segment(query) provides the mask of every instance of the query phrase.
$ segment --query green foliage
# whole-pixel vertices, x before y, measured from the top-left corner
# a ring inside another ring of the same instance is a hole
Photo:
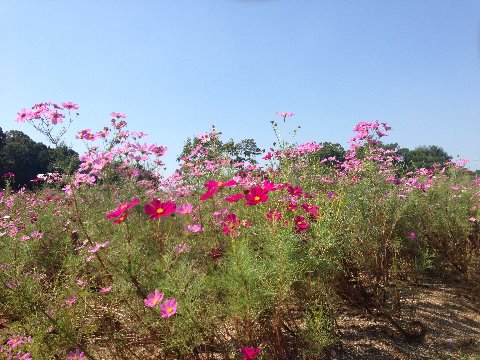
[[[435,165],[441,165],[447,162],[453,158],[445,151],[445,150],[438,146],[430,145],[432,146],[421,146],[414,149],[410,150],[406,148],[402,148],[398,150],[398,155],[404,157],[404,163],[403,165],[406,171],[413,171],[420,168],[431,168]]]
[[[190,155],[198,145],[202,146],[201,154],[204,154],[204,159],[212,161],[221,158],[229,159],[232,163],[247,162],[251,164],[257,164],[256,156],[260,154],[261,152],[253,139],[244,139],[237,143],[232,139],[224,143],[220,138],[221,132],[216,133],[214,126],[212,133],[208,135],[209,137],[209,141],[204,143],[197,137],[187,139],[180,155],[177,159],[177,161]]]
[[[237,172],[230,162],[250,159],[259,151],[252,140],[222,142],[213,131],[208,141],[202,142],[197,138],[187,140],[182,157],[187,157],[201,144],[204,151],[189,157],[192,164],[175,173],[175,181],[158,186],[156,182],[126,177],[118,170],[122,164],[108,163],[95,185],[74,186],[73,177],[69,194],[47,187],[31,191],[2,194],[0,206],[0,318],[6,321],[5,330],[0,330],[3,343],[12,335],[33,336],[34,342],[22,344],[22,351],[28,351],[37,359],[64,358],[71,350],[83,351],[88,358],[147,358],[170,359],[241,358],[240,350],[243,346],[260,348],[264,359],[319,359],[334,340],[335,309],[341,298],[375,315],[392,320],[404,336],[411,336],[401,322],[399,284],[434,272],[441,276],[453,270],[475,285],[480,268],[478,209],[478,186],[466,171],[451,165],[444,169],[423,170],[400,179],[389,156],[371,144],[360,148],[357,157],[341,168],[320,161],[333,155],[341,160],[345,153],[341,145],[325,143],[323,149],[299,152],[292,146],[280,149],[274,167],[264,171],[243,169],[231,185],[227,182]],[[14,146],[19,150],[16,162],[33,155],[28,149],[34,147],[46,167],[53,163],[67,171],[76,155],[66,148],[56,148],[54,154],[19,132],[9,132],[1,153],[13,155]],[[162,202],[174,200],[178,209],[189,204],[191,211],[178,211],[164,217],[162,211],[147,212],[152,198]],[[167,299],[177,299],[178,307],[168,318],[161,309]],[[148,302],[157,288],[165,298],[150,306]],[[226,197],[236,194],[259,202],[227,201]],[[268,198],[251,199],[255,191],[267,191]],[[208,186],[211,196],[198,200]],[[159,218],[151,221],[145,212]],[[398,148],[395,143],[383,147]]]
[[[58,172],[66,174],[72,174],[78,167],[80,163],[78,158],[78,154],[73,150],[62,144],[55,148],[50,148],[42,143],[36,142],[27,135],[20,131],[15,130],[9,131],[2,138],[2,133],[0,128],[0,173],[4,174],[8,172],[13,172],[15,176],[14,180],[14,184],[17,189],[23,186],[30,188],[32,185],[31,180],[35,179],[38,174],[44,174],[50,172]],[[5,185],[0,182],[0,187]]]

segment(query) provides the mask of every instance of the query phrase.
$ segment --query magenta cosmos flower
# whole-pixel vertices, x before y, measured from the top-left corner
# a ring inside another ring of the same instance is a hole
[[[261,353],[261,349],[256,347],[250,347],[244,346],[241,348],[241,352],[243,356],[242,360],[247,360],[256,359],[259,354]]]
[[[163,318],[167,318],[175,314],[177,310],[177,301],[174,297],[173,299],[167,299],[160,307],[160,313],[162,317]]]
[[[262,202],[266,202],[268,199],[268,190],[264,189],[261,188],[263,187],[258,186],[257,187],[251,188],[249,192],[245,197],[246,200],[245,205],[255,205]]]
[[[302,232],[308,229],[309,227],[308,223],[306,222],[304,217],[300,216],[295,216],[294,220],[295,224],[295,231],[298,233]]]
[[[135,198],[131,200],[133,201],[128,202],[124,202],[119,205],[116,210],[115,210],[111,212],[106,215],[106,218],[109,219],[114,218],[113,222],[118,224],[119,223],[123,222],[128,216],[128,212],[131,208],[139,203],[139,198]]]
[[[153,307],[160,303],[162,300],[164,295],[161,293],[160,293],[158,289],[155,289],[154,293],[149,293],[146,300],[145,298],[144,301],[144,302],[147,307]]]
[[[240,193],[238,193],[225,198],[226,201],[231,202],[236,202],[244,198],[244,194]]]
[[[176,204],[170,201],[165,202],[161,202],[157,199],[153,199],[152,201],[144,206],[144,212],[150,216],[150,221],[158,218],[167,216],[173,213],[175,213],[176,209]]]
[[[205,184],[204,185],[207,189],[206,193],[201,196],[199,199],[203,201],[208,199],[215,195],[219,190],[220,188],[229,187],[235,186],[236,184],[235,180],[232,179],[225,182],[221,181],[216,182],[218,181],[211,180]]]

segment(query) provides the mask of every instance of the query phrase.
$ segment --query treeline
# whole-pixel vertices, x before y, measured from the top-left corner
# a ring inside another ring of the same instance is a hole
[[[398,156],[404,159],[396,165],[401,173],[413,171],[420,168],[431,168],[435,165],[440,165],[453,159],[443,148],[434,145],[426,146],[420,146],[413,149],[403,148],[396,143],[389,144],[380,144],[380,146],[387,150],[394,150]],[[318,155],[320,160],[335,156],[336,159],[342,162],[347,151],[339,144],[337,143],[323,142],[323,148],[319,150]],[[363,150],[358,148],[357,152],[361,152]]]
[[[38,174],[43,174],[52,172],[69,173],[73,173],[78,167],[80,163],[78,153],[71,149],[65,145],[61,145],[55,148],[51,148],[40,142],[36,142],[23,132],[15,130],[4,132],[0,127],[0,187],[4,188],[7,180],[16,188],[24,186],[28,188],[33,186],[32,180],[36,178]]]

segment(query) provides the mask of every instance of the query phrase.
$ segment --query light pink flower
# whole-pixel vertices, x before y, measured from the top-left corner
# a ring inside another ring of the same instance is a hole
[[[150,293],[147,295],[147,299],[144,299],[144,301],[145,305],[149,307],[153,307],[159,304],[162,300],[164,295],[161,293],[160,293],[158,289],[155,289],[154,293]]]
[[[185,243],[181,243],[174,249],[175,253],[179,254],[184,253],[186,253],[190,251],[190,250],[189,246]]]
[[[65,116],[62,114],[56,111],[51,111],[47,114],[47,118],[52,122],[50,123],[55,124],[62,123],[62,120]]]
[[[73,295],[72,296],[66,299],[65,300],[65,304],[70,307],[71,306],[76,302],[77,298]]]
[[[201,224],[194,224],[192,225],[187,225],[185,229],[188,231],[195,233],[200,232],[202,231],[202,227]]]
[[[17,116],[16,121],[20,123],[24,123],[25,121],[30,120],[34,117],[34,115],[30,110],[26,109],[21,109],[17,114]]]
[[[118,119],[122,118],[126,118],[126,115],[124,114],[112,112],[111,115],[111,116],[116,118]]]
[[[112,289],[112,285],[110,285],[110,286],[102,288],[99,289],[99,292],[102,293],[107,293],[111,291]]]
[[[75,351],[71,351],[67,356],[67,360],[85,360],[84,353],[77,349]]]
[[[160,313],[163,318],[167,318],[175,314],[177,310],[177,301],[174,297],[173,299],[167,299],[160,307]]]
[[[63,102],[62,105],[64,109],[71,110],[78,110],[79,106],[76,104],[72,102]]]

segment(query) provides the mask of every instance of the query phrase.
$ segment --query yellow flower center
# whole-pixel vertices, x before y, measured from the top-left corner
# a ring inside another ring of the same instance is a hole
[[[164,213],[164,209],[163,208],[159,208],[158,210],[157,208],[157,213],[160,214]]]
[[[168,309],[167,307],[167,312],[170,313],[172,313],[174,311],[173,308],[169,307]]]
[[[78,360],[79,358],[76,354],[73,358],[73,360]]]
[[[225,184],[221,181],[219,182],[218,183],[218,187],[221,187]]]
[[[259,201],[260,199],[260,197],[259,196],[255,196],[254,199],[255,201]]]
[[[121,207],[122,210],[127,208],[128,207],[124,204],[122,204]]]
[[[154,298],[153,301],[154,304],[158,303],[159,299],[158,301],[158,298]]]
[[[297,224],[300,225],[303,223],[300,221],[298,221]]]

